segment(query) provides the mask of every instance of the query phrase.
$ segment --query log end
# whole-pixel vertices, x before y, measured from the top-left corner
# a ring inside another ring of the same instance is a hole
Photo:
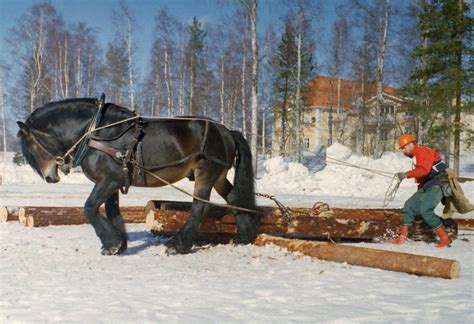
[[[27,221],[26,212],[24,208],[22,207],[23,208],[19,208],[18,213],[18,219],[20,224],[25,226],[27,225]]]
[[[8,221],[8,217],[9,213],[7,208],[5,207],[1,207],[0,210],[0,223],[4,223]]]
[[[450,279],[452,279],[459,278],[460,276],[461,266],[459,261],[454,261],[451,266],[450,273]]]
[[[153,210],[154,209],[149,209],[146,215],[146,222],[147,228],[151,231],[155,231],[153,232],[159,231],[163,229],[161,224],[158,223],[155,219],[155,214]]]

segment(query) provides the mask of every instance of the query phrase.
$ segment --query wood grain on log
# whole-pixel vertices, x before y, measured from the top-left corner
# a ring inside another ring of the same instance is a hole
[[[88,223],[83,211],[83,207],[23,207],[19,209],[19,220],[21,224],[31,227],[39,227],[53,225],[79,225]],[[120,207],[121,213],[126,223],[144,223],[145,221],[144,207]],[[100,211],[103,216],[106,211],[102,207]]]
[[[458,229],[472,231],[474,231],[474,219],[466,219],[456,218],[458,219],[454,219],[454,220],[458,226]]]
[[[460,274],[460,263],[454,260],[444,259],[426,256],[422,256],[405,253],[337,244],[322,242],[316,242],[281,238],[265,235],[259,235],[254,243],[258,246],[273,244],[285,248],[293,252],[299,252],[312,257],[322,260],[381,269],[423,276],[436,277],[448,279],[458,278]]]

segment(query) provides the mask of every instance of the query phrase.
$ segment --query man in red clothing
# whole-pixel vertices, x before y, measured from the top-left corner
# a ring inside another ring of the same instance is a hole
[[[417,145],[415,137],[410,134],[404,134],[399,137],[400,148],[406,156],[415,159],[415,168],[407,172],[401,172],[397,174],[400,180],[407,178],[414,178],[418,184],[418,191],[411,197],[406,202],[403,209],[404,214],[402,227],[400,236],[390,242],[394,244],[402,244],[406,242],[410,230],[414,224],[416,216],[421,216],[426,223],[432,227],[440,239],[436,247],[443,248],[450,244],[450,240],[444,228],[440,217],[435,214],[434,210],[444,196],[440,187],[440,177],[445,174],[446,166],[440,155],[435,151],[429,148]]]

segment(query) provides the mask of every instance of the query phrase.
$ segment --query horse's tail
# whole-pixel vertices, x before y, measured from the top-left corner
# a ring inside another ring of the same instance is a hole
[[[235,164],[235,172],[233,193],[234,201],[238,206],[250,209],[255,209],[256,204],[255,199],[255,182],[252,161],[252,154],[248,143],[240,131],[231,131],[233,137],[236,144],[236,150],[237,152]]]

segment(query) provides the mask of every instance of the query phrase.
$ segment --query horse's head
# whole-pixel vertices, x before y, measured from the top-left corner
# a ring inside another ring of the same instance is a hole
[[[56,157],[61,155],[63,147],[55,137],[49,134],[36,130],[21,122],[17,122],[20,129],[18,135],[20,139],[22,152],[26,160],[33,169],[35,171],[48,183],[56,183],[60,181],[60,178],[58,172],[58,165],[56,162]]]

